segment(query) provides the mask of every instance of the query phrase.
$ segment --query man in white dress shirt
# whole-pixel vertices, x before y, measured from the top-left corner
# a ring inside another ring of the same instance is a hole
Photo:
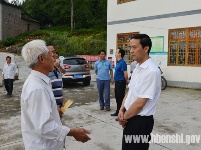
[[[57,105],[52,91],[50,78],[48,76],[49,71],[53,71],[54,67],[54,59],[51,51],[46,47],[46,43],[41,40],[33,40],[25,45],[22,50],[22,55],[29,68],[32,68],[31,74],[28,77],[23,86],[21,97],[21,126],[23,141],[25,146],[25,150],[62,150],[64,145],[64,140],[66,136],[73,136],[77,141],[86,142],[91,139],[88,136],[89,132],[83,128],[70,128],[63,126],[60,120],[59,114],[57,110]]]
[[[122,150],[149,150],[149,145],[148,141],[151,139],[150,134],[152,131],[154,123],[153,115],[155,114],[156,110],[156,104],[160,95],[161,89],[161,76],[160,71],[149,56],[149,53],[151,49],[152,44],[151,40],[149,36],[145,34],[137,34],[132,36],[130,42],[130,54],[138,63],[132,75],[131,80],[128,86],[129,90],[125,96],[121,107],[118,116],[119,121],[120,125],[124,128],[123,133]],[[140,135],[146,138],[141,140],[137,142],[133,140],[130,144],[126,139],[131,135],[133,139],[138,137]]]
[[[6,58],[6,63],[4,65],[2,73],[2,78],[4,81],[5,88],[7,92],[7,95],[11,96],[13,91],[13,83],[14,79],[17,75],[18,71],[16,66],[12,61],[11,63],[11,58],[12,57],[8,56]]]

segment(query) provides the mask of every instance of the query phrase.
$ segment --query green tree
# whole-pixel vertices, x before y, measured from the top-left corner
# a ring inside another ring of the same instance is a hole
[[[39,21],[44,25],[50,24],[57,25],[69,25],[69,28],[73,23],[73,25],[75,29],[84,28],[90,28],[94,26],[106,26],[107,14],[107,0],[67,0],[69,1],[63,0],[42,0],[44,1],[38,0],[25,0],[22,5],[24,11],[31,15],[33,18]],[[72,9],[72,1],[73,3],[73,12]]]
[[[5,2],[9,3],[9,0],[0,0],[0,2]]]

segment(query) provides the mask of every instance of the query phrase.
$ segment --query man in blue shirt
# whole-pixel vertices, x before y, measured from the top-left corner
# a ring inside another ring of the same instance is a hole
[[[119,111],[123,100],[124,99],[126,86],[128,80],[127,65],[125,61],[124,62],[123,58],[125,54],[125,51],[123,49],[119,48],[116,51],[115,55],[117,62],[117,64],[115,68],[114,78],[115,86],[115,96],[117,105],[117,109],[115,113],[113,114],[110,115],[112,116],[118,116]],[[115,120],[118,121],[118,119]]]
[[[94,69],[97,76],[96,78],[97,80],[97,84],[99,99],[100,106],[100,110],[104,110],[104,106],[107,111],[110,111],[110,80],[112,84],[113,82],[113,72],[112,67],[110,61],[105,59],[106,55],[106,51],[105,50],[101,50],[100,52],[99,50],[99,55],[100,59],[99,60],[95,62],[95,66]],[[105,95],[105,100],[104,102],[103,92]],[[110,75],[109,73],[110,71]]]

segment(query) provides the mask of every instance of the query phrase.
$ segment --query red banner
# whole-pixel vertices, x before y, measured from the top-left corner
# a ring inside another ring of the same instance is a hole
[[[92,64],[98,60],[99,60],[99,55],[77,55],[85,59],[91,64],[92,62]],[[111,63],[113,69],[115,67],[114,60],[113,62],[112,57],[108,57],[108,59]]]
[[[99,60],[99,55],[78,55],[81,57],[85,59],[89,62],[97,62],[95,61]]]

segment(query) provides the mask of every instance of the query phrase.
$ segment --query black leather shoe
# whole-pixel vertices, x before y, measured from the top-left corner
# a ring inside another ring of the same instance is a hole
[[[114,114],[111,114],[111,116],[117,116],[119,115],[115,112]]]
[[[110,107],[106,107],[105,109],[106,111],[110,111],[111,110]]]

